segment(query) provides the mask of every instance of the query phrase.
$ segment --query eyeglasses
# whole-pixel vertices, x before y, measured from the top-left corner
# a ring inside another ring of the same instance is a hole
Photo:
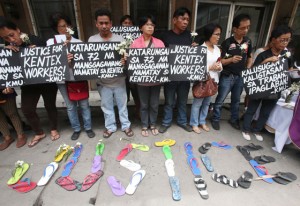
[[[244,27],[236,28],[243,31],[244,30],[249,30],[250,28],[250,26],[248,26]]]
[[[281,38],[283,39],[278,39],[278,40],[281,44],[288,43],[293,39],[291,38]]]
[[[221,36],[221,33],[215,33],[212,35]]]

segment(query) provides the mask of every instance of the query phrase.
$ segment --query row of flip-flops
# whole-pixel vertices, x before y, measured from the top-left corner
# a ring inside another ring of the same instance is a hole
[[[207,189],[207,185],[201,174],[201,170],[200,170],[198,161],[196,157],[194,156],[192,143],[190,142],[186,142],[184,145],[186,156],[187,154],[187,162],[194,176],[194,183],[200,195],[203,199],[208,199],[209,197],[209,195]]]
[[[297,176],[294,174],[290,172],[278,172],[274,174],[269,174],[267,167],[263,165],[274,162],[277,160],[275,158],[270,156],[264,155],[257,156],[253,158],[250,153],[250,152],[260,150],[264,148],[260,145],[256,145],[252,143],[248,144],[250,145],[240,146],[236,146],[237,149],[244,157],[250,164],[259,177],[254,179],[255,180],[262,180],[268,183],[270,183],[277,182],[277,183],[285,185],[290,183],[296,180]],[[239,179],[239,185],[244,188],[249,188],[253,179],[252,180],[253,175],[250,172],[246,171]]]

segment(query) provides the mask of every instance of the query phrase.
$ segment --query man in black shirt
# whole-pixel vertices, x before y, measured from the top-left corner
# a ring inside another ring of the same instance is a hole
[[[250,26],[250,16],[245,14],[240,14],[234,18],[232,25],[233,31],[233,35],[227,39],[222,43],[222,60],[223,70],[220,77],[218,93],[214,106],[214,111],[212,119],[212,127],[216,130],[220,129],[219,123],[221,115],[221,111],[223,103],[229,92],[231,92],[231,118],[229,122],[235,129],[240,129],[239,120],[239,112],[240,96],[243,90],[243,84],[241,75],[241,71],[247,68],[251,67],[252,59],[251,55],[252,49],[252,44],[250,39],[246,36],[249,30]]]
[[[159,128],[159,132],[163,133],[171,126],[173,114],[173,107],[175,103],[175,93],[177,97],[177,105],[178,109],[177,124],[188,132],[192,131],[191,127],[187,123],[187,118],[186,107],[190,85],[190,81],[173,81],[164,84],[164,91],[165,101],[164,112],[164,116],[161,127]],[[181,45],[192,45],[192,41],[191,34],[187,29],[191,13],[187,8],[181,7],[176,10],[173,15],[173,23],[174,29],[170,30],[163,35],[162,40],[167,48],[170,44]]]

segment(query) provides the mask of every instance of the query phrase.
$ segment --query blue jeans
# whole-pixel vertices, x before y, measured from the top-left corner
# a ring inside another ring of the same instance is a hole
[[[268,119],[271,112],[275,106],[277,102],[277,99],[253,99],[248,102],[248,107],[244,115],[243,130],[245,132],[250,132],[259,133],[264,127]],[[259,117],[254,127],[252,129],[251,126],[252,120],[255,113],[260,104],[261,103],[262,103],[259,115]]]
[[[119,114],[119,118],[121,123],[121,127],[122,131],[127,130],[125,129],[130,128],[131,124],[128,118],[127,101],[127,96],[125,84],[124,83],[124,87],[117,87],[113,88],[107,87],[100,85],[97,86],[97,88],[101,98],[101,108],[104,114],[105,123],[105,127],[108,131],[112,132],[116,132],[117,128],[114,109],[114,99],[116,103],[118,108]]]
[[[193,103],[191,108],[190,125],[192,126],[196,126],[206,124],[206,119],[208,112],[211,96],[203,98],[194,98]]]
[[[230,91],[231,93],[231,105],[230,109],[231,113],[231,117],[230,122],[235,122],[239,121],[239,112],[240,96],[243,90],[243,86],[242,77],[237,75],[232,75],[232,74],[228,76],[224,75],[221,75],[219,83],[218,92],[218,94],[215,101],[212,120],[213,121],[219,122],[221,117],[222,106],[225,99],[229,93]]]
[[[65,102],[67,108],[67,112],[71,126],[75,132],[79,132],[81,129],[78,113],[77,108],[77,104],[80,107],[84,125],[83,125],[85,130],[89,130],[92,129],[91,117],[91,113],[88,99],[77,101],[71,101],[68,96],[66,86],[65,84],[57,84],[59,90]]]
[[[190,87],[190,82],[184,81],[172,81],[174,82],[169,82],[164,84],[164,92],[165,100],[164,113],[164,117],[162,121],[162,125],[166,126],[170,126],[172,122],[173,114],[173,108],[175,104],[175,93],[177,96],[177,106],[178,110],[177,123],[180,125],[186,125],[187,123],[186,104],[187,106],[188,95]]]
[[[145,86],[137,85],[138,92],[140,100],[140,110],[142,126],[143,128],[147,128],[150,126],[155,126],[156,124],[158,114],[159,100],[160,91],[161,85],[151,86]]]

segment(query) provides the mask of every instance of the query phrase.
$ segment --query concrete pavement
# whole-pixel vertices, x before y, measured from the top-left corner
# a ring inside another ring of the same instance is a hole
[[[227,176],[235,180],[245,171],[249,171],[256,177],[255,173],[250,165],[235,148],[236,145],[245,145],[250,143],[242,138],[241,132],[234,129],[227,123],[229,112],[223,108],[220,132],[212,129],[208,132],[203,131],[200,135],[193,132],[189,133],[177,126],[175,122],[168,131],[155,137],[151,135],[147,138],[140,136],[140,122],[134,119],[132,126],[135,133],[132,142],[150,145],[150,152],[144,152],[134,149],[125,159],[137,161],[147,173],[134,195],[130,196],[126,195],[119,197],[113,195],[106,181],[107,177],[113,175],[126,187],[133,172],[121,167],[115,159],[119,152],[128,142],[119,140],[126,135],[119,130],[108,139],[101,138],[104,127],[103,115],[99,107],[92,107],[93,128],[96,134],[95,138],[89,139],[83,131],[79,139],[84,147],[78,162],[71,173],[71,177],[81,183],[89,172],[95,152],[95,147],[99,139],[103,140],[106,146],[103,154],[104,168],[104,176],[89,190],[85,192],[74,191],[68,192],[54,183],[63,170],[64,162],[60,163],[58,170],[48,184],[44,187],[38,187],[27,194],[20,194],[7,187],[6,183],[17,160],[24,160],[32,165],[24,177],[28,177],[37,182],[43,174],[44,168],[53,160],[57,147],[63,143],[75,145],[76,141],[69,140],[72,133],[69,124],[65,108],[59,108],[59,130],[62,137],[53,143],[50,138],[47,117],[44,109],[38,109],[44,129],[48,132],[46,138],[33,148],[23,147],[17,150],[14,142],[7,150],[0,152],[0,177],[1,181],[0,188],[0,205],[18,206],[43,205],[47,206],[76,205],[95,205],[99,206],[108,205],[188,205],[200,205],[205,204],[214,206],[245,205],[277,206],[286,205],[293,206],[299,205],[300,185],[300,151],[292,145],[287,145],[281,155],[271,149],[274,144],[274,135],[267,133],[263,134],[265,141],[259,142],[252,136],[252,142],[264,146],[263,150],[251,152],[251,156],[266,155],[276,157],[276,162],[264,165],[268,168],[270,175],[279,171],[286,172],[291,172],[297,175],[298,179],[286,186],[275,183],[269,184],[262,181],[254,181],[249,189],[234,188],[214,182],[211,177],[212,173],[207,171],[200,160],[200,154],[197,150],[204,142],[223,141],[235,147],[231,150],[225,150],[217,148],[211,148],[208,153],[216,172]],[[164,164],[165,160],[162,149],[154,146],[154,141],[160,141],[167,138],[175,139],[177,143],[172,147],[173,159],[175,163],[175,172],[180,181],[182,199],[178,202],[173,201],[167,175]],[[207,189],[210,196],[208,200],[203,200],[194,186],[192,173],[187,163],[183,144],[188,141],[192,142],[194,149],[194,153],[199,162],[199,166],[203,176],[208,185]],[[130,107],[130,116],[134,117],[134,108]],[[29,141],[33,134],[32,132],[26,132]],[[158,122],[161,122],[162,108],[160,106],[160,116]]]

